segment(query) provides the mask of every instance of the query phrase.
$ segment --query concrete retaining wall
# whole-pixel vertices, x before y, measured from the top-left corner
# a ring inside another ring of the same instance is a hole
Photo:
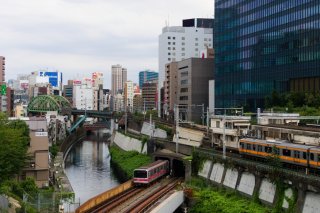
[[[320,194],[317,194],[313,192],[307,192],[306,194],[305,201],[303,209],[303,213],[319,213],[320,211]]]
[[[222,164],[218,163],[217,163],[213,165],[212,171],[209,179],[212,181],[216,182],[217,183],[221,183],[224,171],[224,166]]]
[[[115,135],[114,140],[113,142],[122,149],[126,151],[130,151],[134,150],[139,152],[140,153],[147,153],[147,145],[145,144],[142,151],[141,152],[142,142],[136,139],[128,137],[118,132],[116,132]]]
[[[166,131],[162,130],[163,129],[156,128],[154,131],[153,135],[154,137],[166,139],[167,138],[167,134]],[[150,136],[152,130],[151,129],[150,123],[144,122],[141,130],[141,134],[147,135]]]
[[[208,159],[204,164],[203,169],[199,171],[198,175],[204,178],[209,180],[218,185],[237,190],[242,193],[251,197],[258,192],[259,198],[262,202],[270,205],[274,205],[279,196],[276,196],[277,188],[276,190],[276,185],[272,183],[269,179],[261,177],[259,173],[255,174],[248,172],[242,172],[235,169],[225,168],[223,164],[219,163],[214,163]],[[299,186],[304,183],[293,185],[286,189],[284,199],[282,206],[284,209],[289,208],[288,200],[292,198],[293,194],[293,190],[298,190],[298,194],[302,194],[301,199],[299,196],[297,203],[297,212],[310,213],[316,213],[320,212],[320,192],[313,187],[309,185]],[[292,182],[288,180],[283,183],[292,184]],[[312,188],[314,190],[311,193]],[[295,189],[293,188],[295,185]]]
[[[190,141],[199,142],[201,142],[204,136],[204,133],[200,131],[194,130],[187,128],[179,127],[179,135],[180,137]]]
[[[276,186],[267,179],[263,179],[260,187],[259,194],[259,199],[268,203],[273,204],[276,191]]]
[[[252,196],[254,191],[255,183],[255,176],[252,174],[248,172],[243,172],[241,178],[240,183],[237,189],[239,191],[248,195]]]
[[[212,162],[208,160],[204,163],[204,165],[201,171],[199,171],[198,175],[205,178],[208,178],[209,173],[211,168]]]
[[[238,177],[238,171],[235,169],[227,169],[225,177],[223,184],[223,185],[233,189],[235,189]]]
[[[177,191],[172,194],[167,198],[159,204],[160,205],[154,208],[154,209],[149,212],[153,213],[163,213],[174,212],[184,201],[184,195],[183,191]]]

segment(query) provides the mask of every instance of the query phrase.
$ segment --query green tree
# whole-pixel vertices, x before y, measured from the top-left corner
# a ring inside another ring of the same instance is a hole
[[[0,113],[0,148],[1,146],[0,153],[0,183],[13,177],[18,174],[24,166],[27,158],[27,153],[28,145],[30,140],[29,135],[29,131],[28,127],[25,122],[21,121],[8,121],[7,117]]]

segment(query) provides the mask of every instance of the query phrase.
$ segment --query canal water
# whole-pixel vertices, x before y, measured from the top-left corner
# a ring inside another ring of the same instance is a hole
[[[108,130],[99,130],[86,137],[83,141],[79,142],[73,147],[69,153],[65,163],[65,171],[68,178],[72,186],[75,193],[75,199],[82,204],[91,198],[107,190],[119,185],[119,181],[116,178],[111,168],[110,161],[110,156],[108,147],[107,140],[110,136]]]

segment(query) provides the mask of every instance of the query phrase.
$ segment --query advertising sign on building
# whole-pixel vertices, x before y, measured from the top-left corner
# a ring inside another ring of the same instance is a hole
[[[7,88],[5,84],[2,84],[1,87],[1,95],[6,95],[6,88]]]
[[[40,71],[39,74],[39,76],[43,77],[48,76],[49,78],[49,83],[54,87],[59,87],[62,81],[62,73],[60,72],[54,72]]]

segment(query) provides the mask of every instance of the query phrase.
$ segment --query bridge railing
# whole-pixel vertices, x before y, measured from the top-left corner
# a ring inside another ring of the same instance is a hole
[[[130,180],[114,188],[100,194],[90,199],[81,205],[76,211],[76,213],[89,212],[91,208],[92,209],[100,204],[101,204],[109,199],[110,199],[129,189],[133,187],[133,183],[132,180]]]

